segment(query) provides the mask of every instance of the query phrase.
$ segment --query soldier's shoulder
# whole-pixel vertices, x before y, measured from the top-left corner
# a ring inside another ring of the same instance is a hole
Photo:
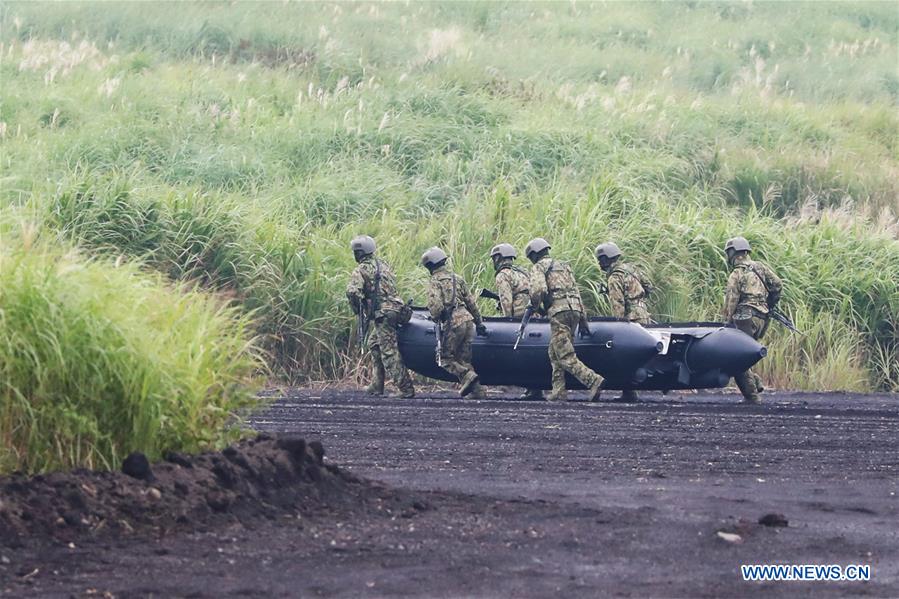
[[[537,263],[542,264],[545,270],[562,271],[571,270],[570,266],[567,261],[549,257]]]
[[[762,271],[774,273],[774,269],[768,264],[761,261],[755,260],[750,262],[754,268]]]
[[[373,265],[373,269],[376,270],[379,268],[383,271],[384,270],[392,272],[392,267],[390,263],[382,259],[378,259],[378,265]]]
[[[360,263],[355,267],[351,273],[351,279],[356,279],[363,278],[367,274],[365,270],[365,263]]]
[[[440,284],[445,284],[451,282],[454,278],[454,274],[448,271],[442,271],[444,272],[437,273],[430,279]]]
[[[633,274],[634,270],[632,266],[628,263],[621,262],[615,264],[610,271],[610,276],[614,275],[619,277],[631,274]]]
[[[735,266],[728,276],[728,284],[732,284],[742,278],[746,270],[742,268],[739,268]]]

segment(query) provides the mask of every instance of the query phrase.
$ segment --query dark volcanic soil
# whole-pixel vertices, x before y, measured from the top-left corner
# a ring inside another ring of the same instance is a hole
[[[0,593],[16,596],[224,596],[626,596],[630,597],[813,596],[899,596],[899,397],[893,395],[767,394],[764,407],[739,407],[733,394],[650,395],[636,405],[459,400],[445,396],[412,400],[376,399],[348,392],[292,390],[255,420],[259,430],[295,433],[310,440],[321,440],[328,451],[326,462],[387,485],[350,481],[344,495],[297,492],[306,502],[279,501],[263,515],[235,509],[233,516],[180,527],[148,527],[92,537],[31,536],[15,549],[0,543]],[[747,583],[739,575],[739,564],[769,562],[799,564],[872,564],[871,582]],[[758,519],[773,512],[787,519],[787,527],[759,525]],[[741,543],[730,543],[716,536],[719,531],[739,534]],[[322,469],[342,481],[341,471]]]

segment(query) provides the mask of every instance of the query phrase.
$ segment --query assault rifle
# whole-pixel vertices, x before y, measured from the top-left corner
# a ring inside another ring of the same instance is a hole
[[[795,324],[784,314],[776,307],[769,308],[769,316],[773,319],[792,332],[802,334],[804,334],[796,328]]]
[[[359,340],[360,348],[360,353],[365,354],[365,342],[368,334],[370,322],[370,314],[369,302],[363,301],[360,305],[359,310],[357,313],[357,336]]]
[[[443,328],[439,320],[435,320],[436,346],[436,362],[438,366],[442,367],[442,360],[441,356],[442,352],[442,344]]]
[[[479,296],[483,298],[492,299],[497,302],[497,310],[502,312],[502,307],[500,302],[500,298],[498,294],[490,290],[483,288],[480,293]]]
[[[520,326],[518,330],[517,337],[515,343],[513,347],[513,351],[517,350],[518,346],[524,335],[527,326],[535,310],[532,306],[528,306],[522,318]]]

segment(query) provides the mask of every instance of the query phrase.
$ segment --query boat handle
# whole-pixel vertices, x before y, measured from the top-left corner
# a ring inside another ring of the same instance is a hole
[[[528,336],[531,337],[541,337],[542,335],[542,333],[538,332],[530,332]]]

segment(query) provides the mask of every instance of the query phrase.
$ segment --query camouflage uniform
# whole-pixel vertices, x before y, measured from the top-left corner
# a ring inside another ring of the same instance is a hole
[[[611,306],[612,316],[645,325],[650,324],[651,320],[646,303],[646,297],[652,291],[652,286],[648,279],[638,270],[633,266],[616,259],[610,268],[607,275],[608,295]],[[623,389],[619,401],[628,402],[634,402],[638,400],[636,392],[631,389]]]
[[[549,346],[549,357],[552,368],[552,392],[549,399],[558,400],[566,398],[565,373],[570,373],[583,384],[592,390],[597,388],[604,379],[577,358],[574,346],[574,334],[577,326],[588,326],[582,299],[569,265],[546,256],[533,265],[530,274],[530,284],[531,304],[549,317],[551,334]]]
[[[763,336],[769,326],[769,305],[774,305],[779,301],[782,290],[782,281],[767,265],[750,259],[748,255],[740,254],[733,258],[733,270],[728,279],[725,298],[724,319],[757,340]],[[754,402],[758,402],[758,393],[762,388],[760,378],[749,370],[734,377],[735,382],[746,400]]]
[[[523,269],[514,265],[512,258],[503,258],[498,265],[495,280],[501,311],[505,317],[522,318],[530,302],[530,280],[529,273]],[[520,399],[533,400],[543,400],[543,392],[539,389],[527,389]]]
[[[431,273],[428,289],[428,306],[432,319],[442,324],[443,334],[441,341],[441,367],[457,377],[464,388],[478,377],[471,363],[471,345],[475,335],[475,324],[481,325],[482,320],[481,315],[465,281],[444,265],[434,269]],[[474,383],[471,389],[472,396],[476,398],[483,397],[484,393],[479,383]]]
[[[650,315],[645,302],[646,298],[652,287],[648,280],[636,268],[629,264],[616,261],[608,273],[608,294],[611,305],[613,316],[646,325],[651,323]]]
[[[373,379],[368,391],[379,394],[384,392],[385,367],[399,390],[404,395],[414,394],[413,384],[398,349],[397,330],[401,323],[401,314],[404,310],[404,305],[397,292],[395,276],[387,263],[370,255],[361,260],[351,275],[346,293],[355,314],[359,314],[360,310],[374,320],[374,326],[368,337],[368,344],[373,360]]]
[[[529,274],[525,270],[513,265],[512,258],[506,258],[501,261],[495,276],[495,281],[501,307],[504,317],[521,318],[529,304],[530,298],[529,290],[530,286]]]

